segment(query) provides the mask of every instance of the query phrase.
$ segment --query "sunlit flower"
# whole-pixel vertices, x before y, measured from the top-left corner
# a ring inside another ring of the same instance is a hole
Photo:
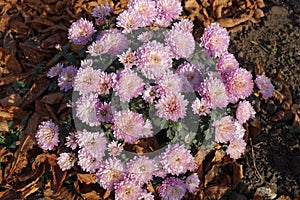
[[[230,155],[230,158],[236,159],[240,158],[243,153],[245,152],[246,146],[247,145],[245,141],[242,139],[233,139],[235,140],[231,140],[229,145],[226,150],[226,153]]]
[[[83,68],[92,67],[93,65],[93,59],[84,59],[82,60],[81,61],[81,68]]]
[[[232,141],[234,139],[242,139],[244,136],[246,131],[242,124],[241,124],[236,120],[234,120],[235,130],[233,133]]]
[[[78,144],[77,145],[77,141],[76,134],[74,132],[70,132],[69,134],[70,135],[66,137],[66,141],[65,145],[68,147],[69,147],[73,150],[75,150],[76,149]]]
[[[132,200],[137,199],[141,196],[143,191],[141,187],[134,182],[127,178],[126,178],[120,182],[116,184],[115,189],[115,199],[118,200]]]
[[[41,123],[38,127],[37,133],[36,133],[35,137],[40,148],[44,149],[45,150],[51,150],[56,146],[58,145],[59,141],[58,134],[59,136],[59,130],[57,125],[51,120],[42,122]]]
[[[249,101],[240,101],[239,103],[235,115],[236,113],[236,118],[240,124],[242,124],[249,120],[250,118],[252,119],[254,118],[256,113],[254,109],[250,103]]]
[[[234,131],[235,131],[235,127],[234,123],[231,118],[230,116],[227,116],[223,117],[219,120],[217,120],[213,122],[213,126],[215,127],[215,141],[217,142],[224,143],[229,141],[232,139]]]
[[[234,71],[239,68],[239,64],[234,55],[229,53],[224,53],[219,59],[217,63],[217,69],[218,71],[221,75],[224,80],[226,80],[226,78],[229,74],[230,73]]]
[[[144,90],[142,98],[148,103],[152,104],[153,102],[154,104],[154,100],[159,97],[158,90],[157,86],[147,85],[146,85]]]
[[[114,124],[112,128],[114,130],[113,135],[118,139],[122,139],[126,142],[134,142],[140,138],[141,137],[148,137],[152,136],[152,126],[149,120],[145,121],[143,119],[142,115],[128,110],[124,110],[122,111],[116,112],[114,116]]]
[[[169,200],[182,199],[187,189],[186,184],[181,179],[174,177],[170,177],[163,181],[159,188],[159,195],[162,199],[163,200]]]
[[[94,28],[93,23],[85,19],[81,18],[75,22],[73,22],[68,32],[68,39],[72,42],[76,44],[80,44],[83,45],[87,44],[87,42],[92,40],[92,36],[96,31]]]
[[[65,171],[70,169],[74,166],[76,159],[75,160],[75,155],[72,153],[61,153],[57,159],[57,163],[62,171]]]
[[[129,69],[134,65],[136,65],[136,55],[135,55],[136,53],[129,48],[126,52],[124,52],[120,55],[118,55],[119,61],[126,67],[124,68],[129,68]]]
[[[151,40],[153,36],[153,32],[151,31],[145,31],[143,32],[139,35],[138,35],[137,39],[140,41],[145,43],[150,41]]]
[[[144,43],[137,51],[137,66],[141,71],[146,78],[152,79],[161,77],[166,71],[172,67],[172,53],[169,48],[158,42],[154,40],[155,41],[147,42],[149,43]]]
[[[178,18],[181,13],[183,9],[179,0],[157,0],[156,4],[158,12],[158,15],[155,20],[156,24],[161,27],[167,27],[173,20]]]
[[[116,93],[120,98],[120,100],[124,102],[128,102],[133,98],[138,97],[138,96],[143,94],[144,84],[143,79],[139,77],[137,73],[129,69],[124,69],[119,75],[119,77],[115,88]]]
[[[81,68],[79,69],[75,78],[74,85],[74,91],[78,91],[80,95],[86,95],[97,91],[99,82],[100,82],[99,75],[100,77],[100,70],[95,70],[91,67],[87,67],[85,68]]]
[[[125,174],[124,172],[125,168],[125,164],[118,159],[114,158],[109,158],[103,162],[100,167],[96,174],[97,180],[100,186],[107,190],[113,190],[116,183],[120,182],[123,178]]]
[[[114,73],[108,73],[101,71],[99,75],[99,80],[97,88],[97,93],[100,94],[108,94],[110,93],[110,89],[114,88],[117,82],[117,75]]]
[[[188,32],[192,33],[194,24],[189,20],[187,19],[182,19],[178,22],[174,23],[172,29],[174,29],[178,31],[187,32]]]
[[[63,63],[57,63],[56,65],[51,68],[50,69],[48,73],[47,72],[47,77],[51,78],[55,77],[59,75],[63,68]]]
[[[259,89],[259,91],[262,95],[265,98],[269,98],[273,96],[273,93],[275,89],[270,79],[267,77],[263,75],[257,75],[256,80],[255,78],[255,83]]]
[[[80,167],[85,171],[90,173],[94,173],[100,168],[101,164],[101,162],[97,160],[97,159],[93,157],[89,151],[84,148],[78,151],[78,162],[77,162]]]
[[[210,105],[205,99],[201,99],[201,100],[197,98],[194,102],[193,101],[192,107],[194,114],[200,115],[201,116],[205,116],[210,113]]]
[[[103,54],[106,54],[109,50],[111,47],[111,43],[110,45],[109,41],[105,40],[99,40],[95,41],[90,45],[87,48],[87,53],[91,54],[91,56],[99,56]]]
[[[82,121],[82,122],[87,124],[90,126],[96,126],[100,125],[100,121],[99,123],[97,116],[96,104],[98,101],[97,95],[91,93],[91,94],[80,97],[76,102],[76,117]]]
[[[138,199],[139,200],[154,200],[155,199],[153,194],[151,192],[143,191]]]
[[[138,17],[137,18],[138,14],[136,11],[132,10],[130,11],[126,10],[119,14],[119,15],[117,18],[117,26],[123,28],[123,33],[130,33],[130,32],[139,28],[142,26],[142,19]]]
[[[229,34],[226,29],[222,27],[218,24],[216,23],[212,23],[209,27],[205,28],[205,31],[202,37],[201,38],[201,42],[200,46],[204,47],[210,56],[216,58],[216,57],[220,57],[223,53],[227,52],[227,51],[229,44],[230,39]]]
[[[141,20],[141,27],[143,27],[151,25],[157,14],[156,4],[155,1],[151,0],[131,0],[129,4],[128,5],[128,9],[129,11],[134,10],[137,14],[136,18],[140,18]]]
[[[166,73],[156,80],[160,96],[161,95],[165,95],[173,93],[174,94],[180,94],[183,88],[183,81],[180,76],[176,73],[170,71]]]
[[[73,88],[73,86],[76,74],[77,74],[77,68],[73,66],[70,66],[63,68],[60,73],[58,79],[58,85],[60,88],[60,90],[67,91]]]
[[[112,141],[112,142],[108,144],[107,149],[109,153],[109,155],[114,156],[118,156],[122,153],[123,149],[123,148],[122,144],[115,141]]]
[[[195,170],[197,167],[197,165],[194,158],[191,154],[189,150],[188,150],[182,145],[177,144],[173,145],[168,145],[167,149],[160,155],[160,159],[163,165],[165,170],[169,173],[173,175],[179,175],[187,172],[187,170]]]
[[[186,185],[189,192],[192,193],[196,191],[196,188],[200,187],[199,186],[200,181],[199,179],[199,175],[198,177],[197,173],[194,173],[192,174],[186,178]]]
[[[157,110],[157,115],[162,118],[169,119],[176,122],[177,120],[178,122],[179,118],[184,118],[186,115],[186,107],[188,103],[188,102],[184,97],[183,95],[167,94],[167,95],[163,97],[159,100],[155,106],[155,107]]]

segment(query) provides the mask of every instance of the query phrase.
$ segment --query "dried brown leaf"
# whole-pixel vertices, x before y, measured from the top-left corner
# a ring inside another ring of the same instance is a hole
[[[221,199],[224,195],[230,188],[226,186],[212,186],[210,187],[206,189],[205,188],[204,194],[205,192],[203,199],[210,199],[217,200]]]
[[[94,184],[97,183],[96,179],[96,175],[94,174],[85,174],[77,173],[77,177],[80,182],[88,185],[90,184]]]
[[[71,191],[68,188],[64,187],[63,186],[59,192],[56,192],[51,189],[51,185],[50,181],[46,184],[45,188],[44,192],[43,190],[44,198],[47,200],[54,200],[52,199],[59,200],[82,200],[81,196],[75,192]]]
[[[275,114],[275,115],[271,117],[271,121],[278,122],[276,121],[282,122],[287,121],[293,119],[294,115],[292,111],[288,110],[290,111],[279,111],[276,113]]]
[[[0,131],[3,132],[8,132],[9,129],[8,124],[8,123],[5,119],[1,118],[0,119]]]
[[[221,150],[216,150],[215,153],[215,155],[212,161],[210,162],[216,163],[220,163],[224,157],[225,155],[225,153]]]
[[[247,21],[251,19],[251,18],[254,14],[254,11],[252,10],[250,10],[249,13],[245,13],[241,15],[237,18],[222,18],[216,21],[221,25],[221,26],[227,28],[236,26]]]
[[[1,99],[0,98],[0,102],[1,106],[5,107],[14,106],[19,106],[22,102],[22,97],[18,94],[13,93],[13,94],[10,95]]]
[[[211,170],[209,170],[207,174],[206,173],[205,178],[204,187],[207,187],[209,183],[215,180],[218,175],[218,166],[216,165],[214,165]]]
[[[300,127],[300,104],[294,104],[291,108],[292,113],[293,111],[294,117],[293,126],[297,126]]]
[[[105,199],[109,198],[110,194],[111,196],[111,192],[112,191],[109,190],[105,191],[105,192],[103,196],[103,199]]]
[[[4,191],[1,191],[0,194],[0,199],[3,200],[13,200],[11,199],[15,200],[19,200],[21,199],[20,197],[20,193],[16,193],[13,189],[8,189]]]
[[[243,170],[242,165],[237,163],[237,162],[234,161],[233,164],[233,171],[232,184],[231,182],[232,188],[230,189],[234,189],[240,182],[243,177]]]
[[[81,193],[81,194],[85,199],[92,200],[97,200],[102,199],[100,194],[94,190],[90,190],[92,191],[85,193]]]

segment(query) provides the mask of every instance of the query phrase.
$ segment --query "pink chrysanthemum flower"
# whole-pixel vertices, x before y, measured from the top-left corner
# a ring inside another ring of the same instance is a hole
[[[179,118],[184,118],[186,115],[186,107],[188,103],[188,101],[184,99],[184,96],[182,95],[168,94],[167,95],[161,98],[155,106],[155,107],[157,110],[157,115],[162,118],[169,119],[176,122],[177,120],[178,122]]]
[[[137,39],[140,41],[145,43],[150,41],[151,40],[153,36],[153,32],[151,31],[145,31],[143,32],[139,35],[138,35]]]
[[[68,39],[72,42],[76,44],[80,44],[83,45],[87,44],[87,42],[92,40],[92,36],[96,31],[94,28],[93,23],[85,19],[82,18],[72,23],[70,28],[68,32]]]
[[[143,94],[144,84],[143,79],[139,77],[137,73],[129,69],[125,69],[119,74],[119,78],[116,85],[114,89],[116,93],[120,98],[120,100],[124,102],[128,102],[133,98],[135,98]]]
[[[195,41],[193,36],[192,33],[188,32],[179,31],[176,29],[172,29],[170,30],[165,32],[164,34],[166,45],[169,46],[174,56],[173,57],[177,59],[182,58],[190,58],[193,53],[195,49]]]
[[[87,51],[86,52],[90,54],[92,55],[90,56],[100,56],[100,55],[108,53],[108,52],[111,47],[111,43],[110,45],[109,41],[105,40],[97,40],[92,43],[92,44],[87,47]]]
[[[249,101],[240,101],[237,108],[235,115],[236,115],[236,118],[240,124],[242,124],[249,120],[251,117],[251,119],[255,118],[255,115],[256,113],[254,109],[250,103]]]
[[[143,93],[143,96],[142,97],[146,102],[151,104],[154,103],[154,100],[159,97],[158,91],[156,90],[158,90],[157,86],[147,85],[146,84],[145,89]]]
[[[81,61],[81,66],[80,64],[81,68],[83,68],[92,67],[93,65],[93,59],[84,59],[82,60]]]
[[[173,24],[173,28],[171,29],[174,29],[178,31],[187,32],[188,32],[192,33],[194,24],[189,20],[187,19],[184,19],[180,20],[180,21]]]
[[[85,171],[90,173],[94,173],[100,168],[101,164],[97,159],[93,157],[89,151],[84,148],[78,151],[78,162],[77,162],[80,167]]]
[[[98,101],[97,95],[91,93],[91,94],[80,97],[76,102],[76,117],[82,121],[82,122],[87,124],[90,126],[96,126],[100,125],[100,121],[99,123],[97,116],[96,104]]]
[[[223,117],[219,120],[217,120],[213,122],[213,126],[215,127],[215,141],[221,143],[225,143],[231,140],[233,136],[233,134],[235,130],[235,125],[230,116],[227,116]]]
[[[37,133],[36,133],[35,137],[40,148],[44,149],[45,150],[51,150],[56,146],[58,145],[59,141],[58,134],[59,136],[59,130],[57,125],[51,120],[42,122],[41,123],[38,127]]]
[[[192,91],[197,89],[202,81],[203,81],[203,78],[200,72],[195,65],[192,64],[187,62],[182,63],[184,64],[179,65],[176,71],[177,75],[178,74],[187,81],[184,81],[185,85],[185,87],[184,87],[187,91],[192,92]],[[187,84],[189,85],[186,85]]]
[[[63,68],[63,63],[57,63],[56,65],[51,68],[50,69],[48,73],[47,72],[47,77],[51,78],[55,77],[59,75]]]
[[[109,158],[103,163],[102,163],[99,169],[96,174],[97,180],[100,186],[107,190],[113,190],[116,183],[120,182],[123,178],[125,174],[124,173],[125,167],[124,163],[120,160],[115,158]]]
[[[117,142],[118,141],[111,141],[113,142],[109,143],[107,149],[110,156],[117,156],[121,155],[122,152],[124,148],[123,148],[122,144]]]
[[[76,149],[78,144],[77,141],[76,134],[74,132],[70,132],[69,134],[70,135],[66,137],[66,141],[65,145],[68,147],[69,147],[73,150],[75,150]]]
[[[107,123],[112,122],[113,118],[113,109],[111,105],[111,103],[107,103],[105,102],[103,103],[99,101],[100,102],[96,102],[96,115],[99,122],[105,122]]]
[[[113,8],[108,4],[103,4],[98,6],[93,9],[91,15],[92,13],[92,16],[96,18],[96,23],[99,25],[103,25],[101,24],[105,23],[105,17],[109,15],[112,11],[113,13]]]
[[[155,168],[154,161],[145,156],[136,156],[126,164],[127,168],[128,177],[132,180],[136,182],[136,184],[140,185],[141,186],[146,183],[147,183],[152,179]]]
[[[200,115],[201,116],[205,116],[210,113],[210,104],[204,99],[199,100],[198,98],[193,102],[192,107],[194,114]]]
[[[61,153],[57,159],[57,163],[62,171],[65,171],[70,169],[74,166],[76,159],[75,160],[75,155],[72,153]]]
[[[77,73],[77,68],[73,66],[70,66],[63,68],[60,73],[58,79],[58,85],[60,88],[60,90],[67,91],[73,88],[74,80],[75,77]]]
[[[106,139],[105,135],[103,133],[95,132],[88,132],[88,131],[84,129],[77,137],[79,147],[84,149],[93,156],[96,160],[101,161],[105,153],[107,140]]]
[[[247,70],[242,68],[239,68],[234,71],[230,73],[226,79],[225,83],[226,85],[226,89],[229,95],[231,104],[232,103],[236,103],[238,100],[239,99],[244,99],[251,95],[253,88],[252,74],[248,71]]]
[[[158,15],[155,22],[156,22],[157,25],[161,27],[166,27],[174,20],[178,18],[181,13],[183,9],[179,0],[157,0],[156,2],[156,6],[158,11]]]
[[[187,190],[191,193],[195,192],[197,190],[195,189],[199,187],[200,180],[199,179],[199,175],[198,177],[197,173],[194,173],[189,176],[187,178],[185,182],[186,182]]]
[[[156,4],[154,0],[131,0],[128,6],[129,10],[128,8],[129,11],[134,10],[138,15],[135,17],[141,19],[141,27],[145,27],[151,25],[157,14]]]
[[[168,145],[167,149],[160,155],[160,159],[163,164],[165,170],[169,173],[173,175],[179,175],[185,173],[189,170],[193,170],[197,169],[197,165],[194,158],[191,154],[190,151],[185,148],[184,145],[174,144],[176,145]]]
[[[236,120],[234,122],[235,128],[235,132],[234,130],[232,139],[242,139],[244,136],[246,131],[244,127]]]
[[[152,126],[149,120],[145,121],[143,119],[142,115],[128,110],[124,110],[122,111],[116,112],[114,116],[114,124],[112,128],[114,130],[113,135],[118,139],[122,139],[126,142],[130,142],[130,143],[134,142],[140,138],[141,137],[148,137],[152,136],[153,132],[152,131]]]
[[[203,80],[205,81],[201,83],[199,88],[198,89],[199,94],[201,95],[203,99],[207,101],[212,109],[220,108],[224,108],[228,105],[229,101],[229,98],[228,98],[225,86],[222,80],[219,78],[213,77],[215,78],[207,78]]]
[[[124,52],[120,55],[118,55],[119,61],[123,64],[125,68],[130,68],[128,69],[132,68],[133,65],[136,65],[136,55],[135,55],[136,53],[129,48],[126,52]]]
[[[229,34],[227,30],[216,23],[212,23],[209,27],[206,28],[204,33],[202,37],[201,38],[201,42],[200,46],[204,47],[210,56],[216,58],[216,57],[220,57],[223,53],[227,52],[227,51],[229,44],[230,38]]]
[[[137,51],[137,65],[138,69],[140,69],[144,76],[150,79],[158,78],[162,76],[166,71],[172,67],[172,55],[173,55],[169,48],[158,42],[154,40],[154,41],[149,42],[142,45]]]
[[[129,42],[127,38],[124,34],[122,34],[120,30],[116,29],[108,29],[110,30],[105,30],[100,33],[101,34],[97,36],[97,41],[101,41],[105,43],[110,45],[109,51],[108,49],[107,53],[115,56],[122,52],[123,51],[128,48]]]
[[[141,187],[134,182],[128,178],[125,178],[125,179],[116,184],[115,189],[115,200],[132,200],[137,199],[141,196],[143,191]]]
[[[110,89],[114,88],[117,82],[117,75],[114,73],[108,73],[101,71],[99,75],[99,80],[97,88],[97,93],[100,94],[108,94],[110,93]]]
[[[183,198],[187,189],[186,184],[181,179],[174,177],[170,177],[163,181],[159,188],[159,195],[162,199],[163,200],[178,200]]]
[[[183,82],[180,76],[177,74],[170,71],[169,71],[167,72],[159,78],[157,80],[157,84],[160,96],[161,95],[165,95],[173,93],[174,94],[180,94],[183,88]]]
[[[100,81],[99,77],[101,72],[100,70],[95,70],[91,67],[87,67],[85,68],[81,68],[79,69],[75,78],[74,85],[74,91],[78,91],[80,95],[87,95],[93,92],[96,92],[98,88],[98,85]]]
[[[270,79],[267,77],[263,75],[257,75],[256,80],[255,78],[255,83],[257,87],[258,87],[260,91],[259,91],[262,95],[265,98],[269,98],[273,96],[273,93],[275,89]]]
[[[243,153],[245,152],[246,146],[247,145],[245,141],[242,139],[233,139],[235,140],[231,140],[229,145],[226,150],[226,153],[230,155],[230,158],[236,159],[240,158]]]
[[[123,28],[123,33],[130,33],[130,32],[139,28],[142,26],[142,19],[138,17],[138,13],[133,10],[125,10],[124,12],[120,13],[118,17],[117,18],[117,27],[119,27]]]
[[[230,73],[234,71],[239,68],[239,64],[237,60],[236,59],[233,54],[228,53],[224,53],[219,59],[217,63],[217,67],[218,71],[221,75],[224,80],[226,80],[226,78],[228,75]]]
[[[162,159],[161,155],[157,156],[155,156],[153,160],[154,160],[155,169],[156,169],[153,173],[154,176],[164,178],[167,176],[168,172],[165,167],[164,164],[165,166],[165,161],[163,160]]]

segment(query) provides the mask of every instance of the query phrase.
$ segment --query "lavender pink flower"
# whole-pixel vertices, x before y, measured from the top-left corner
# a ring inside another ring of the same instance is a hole
[[[234,123],[231,118],[230,116],[226,116],[224,117],[223,117],[219,120],[215,120],[213,123],[214,128],[215,126],[215,141],[221,143],[225,143],[229,141],[233,138],[233,134],[235,131],[235,127]]]
[[[57,63],[55,66],[51,67],[48,73],[47,72],[47,77],[52,78],[53,78],[59,75],[63,68],[63,63]]]
[[[261,93],[264,98],[269,98],[273,96],[273,93],[275,89],[270,79],[267,77],[263,75],[257,75],[256,80],[255,78],[255,83],[258,88],[259,88],[259,92]]]
[[[46,150],[51,150],[56,146],[58,145],[59,141],[59,131],[58,127],[52,120],[48,120],[48,121],[41,122],[41,123],[38,127],[37,133],[36,133],[35,137],[37,141],[38,146],[43,149]]]
[[[76,159],[75,160],[75,155],[72,153],[61,153],[57,159],[57,163],[62,171],[65,171],[70,169],[74,166]]]
[[[101,71],[99,75],[99,81],[97,87],[97,93],[100,94],[109,94],[111,89],[112,89],[116,86],[117,80],[117,75],[114,73],[108,73]]]
[[[97,40],[92,43],[92,44],[87,47],[87,53],[91,54],[91,56],[100,56],[100,55],[108,53],[108,52],[111,47],[111,45],[108,40]]]
[[[205,31],[202,37],[201,36],[201,41],[200,46],[204,47],[205,49],[211,57],[215,57],[213,58],[219,57],[227,51],[229,44],[230,39],[229,34],[226,29],[222,27],[218,24],[216,23],[212,23],[209,27],[205,28]]]
[[[113,135],[118,139],[122,139],[126,142],[130,142],[131,143],[137,141],[139,138],[144,137],[148,137],[152,136],[153,132],[152,131],[152,126],[149,120],[144,121],[142,115],[128,110],[124,110],[122,111],[116,112],[114,116],[114,124],[112,128],[114,130]]]
[[[118,80],[116,85],[114,89],[116,93],[120,98],[120,100],[124,102],[128,102],[133,98],[135,98],[143,94],[144,84],[143,79],[139,77],[137,73],[129,69],[126,69],[121,72],[120,72]]]
[[[166,27],[174,20],[178,18],[181,13],[183,9],[179,0],[157,0],[156,3],[157,11],[158,9],[158,14],[155,21],[156,24],[161,27]]]
[[[58,77],[58,85],[60,88],[60,90],[67,91],[73,88],[75,77],[77,73],[77,68],[74,66],[66,66],[68,67],[63,68],[60,73]]]
[[[184,196],[187,189],[186,184],[181,179],[174,177],[170,177],[163,181],[159,188],[159,195],[162,199],[163,200],[169,200],[182,199]]]
[[[192,107],[194,114],[196,114],[200,116],[205,116],[210,113],[210,109],[211,109],[210,105],[205,99],[201,99],[201,100],[197,98],[194,102],[193,101]]]
[[[97,116],[96,104],[98,101],[97,95],[90,93],[92,94],[82,96],[78,100],[77,98],[75,110],[76,110],[76,117],[84,123],[88,124],[90,126],[96,126],[100,125],[100,121],[99,123]]]
[[[183,88],[183,81],[179,75],[170,71],[169,71],[167,72],[159,78],[156,81],[158,89],[160,95],[165,95],[173,93],[174,94],[180,94]]]
[[[178,31],[184,32],[188,32],[192,33],[194,25],[190,20],[186,19],[182,19],[178,22],[174,23],[172,29],[174,29]]]
[[[86,43],[92,40],[92,36],[96,31],[94,28],[93,23],[85,19],[81,18],[75,22],[73,22],[68,32],[68,39],[72,42],[76,44],[83,45],[88,44]]]
[[[74,81],[74,91],[78,91],[80,95],[87,95],[89,94],[97,91],[99,82],[100,82],[100,75],[101,71],[99,70],[95,70],[91,67],[87,67],[85,68],[80,68],[78,71]]]
[[[103,103],[99,101],[97,102],[96,103],[96,115],[99,122],[103,122],[107,123],[112,122],[113,118],[113,109],[111,105],[111,103],[107,103],[105,102]]]
[[[226,77],[232,72],[239,68],[239,64],[237,60],[236,59],[233,54],[228,53],[224,53],[219,59],[217,63],[217,69],[218,71],[221,75],[224,80],[226,80]]]
[[[126,178],[120,182],[116,184],[115,189],[115,199],[118,200],[130,200],[137,199],[142,195],[143,191],[141,187],[134,182],[129,179],[130,178]]]
[[[203,77],[202,77],[201,73],[196,66],[191,63],[185,62],[183,64],[179,65],[176,71],[177,75],[178,74],[187,81],[184,81],[184,87],[187,91],[192,92],[192,91],[197,89],[202,81],[203,81]]]
[[[164,73],[172,67],[172,55],[173,55],[170,49],[162,44],[154,40],[154,41],[149,42],[142,45],[137,51],[137,66],[140,71],[141,69],[141,71],[146,78],[152,79],[161,77]]]
[[[230,155],[230,158],[236,159],[240,158],[243,153],[245,152],[246,146],[247,145],[245,141],[242,139],[233,139],[235,140],[231,140],[229,145],[226,150],[226,153]]]
[[[127,48],[129,49],[125,52],[124,52],[120,55],[118,55],[119,61],[123,64],[125,68],[130,68],[128,69],[132,68],[133,65],[136,65],[136,60],[137,60],[136,56],[136,52],[132,51],[131,48]]]
[[[123,179],[125,174],[124,172],[125,168],[125,164],[120,160],[116,158],[109,158],[103,162],[98,170],[96,174],[97,180],[100,186],[107,190],[113,190],[116,184],[117,183],[118,183]]]
[[[75,150],[76,149],[78,145],[77,141],[76,134],[75,132],[70,132],[68,136],[66,137],[66,141],[65,145],[68,147],[69,147],[73,150]]]
[[[112,141],[112,142],[108,144],[107,148],[109,155],[115,157],[121,155],[122,152],[124,148],[123,148],[122,144],[117,142],[118,141]]]
[[[186,107],[188,103],[188,102],[184,97],[183,95],[177,95],[170,93],[172,94],[168,94],[160,99],[155,106],[155,107],[157,110],[157,115],[162,118],[167,119],[169,119],[176,122],[177,121],[181,118],[184,118],[186,115]]]
[[[129,33],[141,27],[142,25],[142,19],[136,16],[140,15],[135,11],[133,10],[126,10],[119,14],[119,15],[117,18],[117,27],[123,28],[123,33]]]
[[[92,156],[90,152],[84,148],[83,148],[78,151],[78,160],[77,164],[85,171],[90,173],[94,173],[100,168],[101,164],[101,162],[96,159],[96,158]]]
[[[139,18],[141,21],[141,27],[143,27],[150,26],[157,15],[157,13],[156,4],[154,0],[131,0],[129,4],[128,5],[128,10],[130,11],[134,10],[137,14],[136,18]]]
[[[92,16],[96,18],[96,22],[98,25],[102,25],[105,21],[105,17],[109,15],[112,11],[113,13],[113,8],[108,4],[102,4],[98,6],[93,9],[91,15],[92,13]]]
[[[249,120],[254,118],[256,113],[254,109],[250,103],[249,101],[240,101],[239,103],[235,115],[236,113],[236,118],[240,124],[242,124]]]
[[[198,188],[200,183],[199,176],[198,177],[197,173],[194,173],[192,174],[187,177],[185,182],[187,187],[187,190],[191,193],[195,192],[197,188]]]

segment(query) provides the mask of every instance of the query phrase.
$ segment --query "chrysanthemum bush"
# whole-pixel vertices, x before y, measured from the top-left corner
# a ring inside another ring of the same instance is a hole
[[[234,159],[240,158],[247,147],[244,138],[245,131],[243,124],[255,117],[255,111],[247,99],[253,91],[255,82],[264,98],[271,97],[274,89],[269,79],[259,75],[254,82],[252,73],[240,67],[234,55],[227,51],[230,40],[228,31],[213,22],[205,31],[201,38],[194,38],[192,34],[193,23],[180,17],[182,10],[181,3],[177,0],[133,0],[128,3],[128,8],[116,18],[116,23],[108,24],[109,15],[114,10],[108,5],[100,5],[93,10],[92,14],[95,18],[95,23],[82,18],[71,24],[68,36],[71,42],[84,48],[88,56],[77,66],[59,63],[48,71],[48,78],[57,78],[60,91],[72,93],[70,105],[73,111],[74,131],[66,135],[60,134],[59,128],[51,121],[42,122],[37,131],[36,138],[38,145],[45,150],[55,151],[59,143],[65,142],[65,152],[59,152],[57,163],[63,171],[70,170],[76,165],[86,172],[96,174],[98,184],[105,189],[114,191],[114,199],[153,199],[158,196],[162,199],[182,199],[186,192],[194,193],[201,183],[196,172],[198,168],[194,157],[200,147],[214,148],[216,142],[220,144],[224,152]],[[157,194],[152,193],[146,185],[158,186]],[[139,142],[147,143],[147,148],[138,147]]]

